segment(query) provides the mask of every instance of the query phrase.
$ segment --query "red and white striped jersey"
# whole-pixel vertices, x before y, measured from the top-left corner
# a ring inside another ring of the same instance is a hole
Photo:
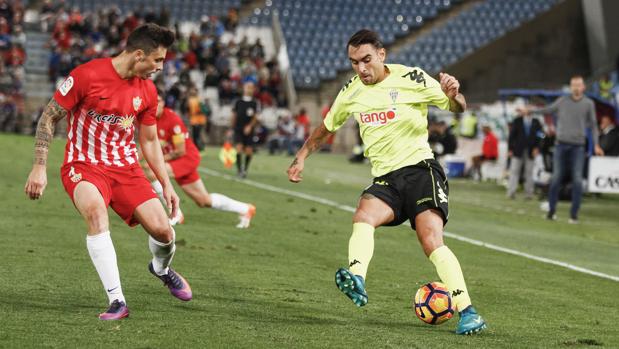
[[[156,125],[157,93],[153,82],[136,77],[129,79],[122,79],[113,67],[111,57],[93,60],[74,69],[54,94],[55,101],[68,111],[68,138],[65,150],[64,164],[81,161],[97,165],[117,167],[129,167],[138,166],[138,155],[134,139],[135,127],[141,124]]]

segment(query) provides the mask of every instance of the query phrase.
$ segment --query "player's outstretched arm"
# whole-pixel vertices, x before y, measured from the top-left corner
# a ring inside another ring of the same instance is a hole
[[[179,197],[175,192],[168,175],[166,171],[163,155],[157,135],[157,129],[156,125],[146,125],[142,124],[140,127],[139,136],[139,141],[144,157],[154,174],[162,185],[163,189],[163,194],[170,217],[176,217],[179,209]]]
[[[288,169],[288,177],[291,182],[297,183],[302,180],[302,173],[304,166],[304,161],[311,153],[320,148],[331,133],[322,122],[320,126],[315,129],[299,151],[297,153],[292,163]]]
[[[449,109],[451,112],[460,113],[466,110],[466,102],[465,98],[459,91],[460,84],[458,80],[454,77],[448,74],[444,73],[440,73],[439,76],[441,88],[450,100],[450,105]]]
[[[34,200],[38,199],[42,196],[47,183],[46,169],[49,147],[52,140],[56,123],[67,115],[67,111],[62,107],[52,98],[44,110],[37,126],[35,138],[35,146],[33,167],[28,177],[25,187],[25,192],[30,199]]]

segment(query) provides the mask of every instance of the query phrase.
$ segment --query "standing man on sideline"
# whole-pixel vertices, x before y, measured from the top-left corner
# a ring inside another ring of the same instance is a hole
[[[252,81],[248,81],[243,84],[243,94],[241,98],[235,102],[233,108],[231,129],[234,133],[234,141],[237,153],[237,173],[240,178],[245,178],[253,155],[253,134],[254,128],[257,123],[257,116],[259,112],[259,105],[254,96],[255,85]],[[244,162],[242,162],[242,154],[245,154]]]
[[[527,199],[532,199],[534,189],[533,176],[533,172],[534,158],[539,154],[540,140],[540,136],[543,131],[540,121],[530,115],[519,116],[513,121],[508,138],[508,156],[511,157],[509,180],[507,195],[509,199],[514,199],[520,180],[520,173],[524,164],[524,168],[525,186],[524,187]]]
[[[44,111],[37,127],[34,164],[25,186],[25,192],[33,200],[41,198],[47,183],[46,170],[48,151],[56,123],[68,115],[68,136],[61,176],[64,187],[76,208],[86,221],[88,228],[86,243],[88,251],[109,299],[109,309],[98,316],[102,320],[118,320],[130,315],[122,290],[115,251],[109,232],[108,205],[130,226],[141,224],[149,235],[149,248],[153,257],[147,268],[168,287],[173,296],[185,301],[192,299],[191,288],[185,279],[169,267],[175,252],[175,233],[169,223],[166,212],[152,189],[139,164],[134,135],[139,128],[138,139],[145,158],[162,184],[165,202],[172,217],[179,209],[179,199],[167,175],[157,135],[156,123],[157,95],[151,76],[161,70],[167,49],[174,41],[174,34],[169,30],[154,24],[147,24],[137,28],[128,36],[125,49],[117,57],[96,59],[75,68],[56,92]]]
[[[578,212],[581,204],[583,170],[585,154],[586,129],[590,127],[593,135],[594,150],[596,155],[603,155],[603,151],[598,143],[598,132],[594,102],[584,95],[586,87],[582,75],[573,75],[570,80],[570,95],[560,97],[551,104],[545,107],[536,109],[525,107],[517,110],[522,116],[530,113],[545,114],[556,113],[556,143],[553,156],[553,172],[549,192],[549,210],[547,214],[547,219],[556,221],[556,209],[560,187],[567,172],[570,171],[572,182],[572,199],[569,222],[573,224],[578,223]]]
[[[485,322],[472,306],[458,259],[443,242],[443,228],[448,218],[448,188],[447,179],[440,165],[433,157],[433,153],[428,143],[427,118],[427,105],[434,105],[442,109],[460,113],[467,105],[464,96],[459,93],[459,82],[451,75],[440,73],[440,84],[419,68],[393,64],[385,64],[386,52],[377,34],[364,28],[353,35],[347,45],[349,59],[356,74],[341,90],[328,114],[321,125],[317,127],[298,153],[288,170],[289,181],[301,182],[305,159],[313,152],[319,149],[325,140],[346,122],[352,115],[360,126],[360,134],[365,145],[365,155],[372,163],[373,184],[363,191],[353,218],[353,231],[349,243],[349,268],[340,268],[335,275],[337,287],[358,306],[364,306],[368,301],[365,285],[366,272],[373,254],[375,229],[380,226],[397,226],[408,220],[416,232],[424,252],[435,266],[439,276],[451,292],[454,304],[460,315],[456,334],[473,334],[486,328]]]

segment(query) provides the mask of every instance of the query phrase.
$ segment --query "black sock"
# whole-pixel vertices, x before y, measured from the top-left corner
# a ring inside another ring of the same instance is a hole
[[[242,172],[242,164],[241,153],[237,153],[236,156],[236,162],[238,174]]]
[[[244,166],[245,171],[247,171],[249,167],[250,162],[252,157],[252,155],[247,155],[246,153],[245,160],[245,168]]]

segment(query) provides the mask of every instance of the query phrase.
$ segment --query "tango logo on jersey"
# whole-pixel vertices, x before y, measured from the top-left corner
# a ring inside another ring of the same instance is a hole
[[[112,114],[99,114],[94,110],[90,109],[87,114],[91,117],[97,122],[103,122],[112,125],[120,124],[121,127],[126,130],[132,126],[135,116],[133,115],[124,116]]]
[[[389,111],[371,112],[366,113],[360,112],[360,122],[372,126],[380,126],[385,124],[392,120],[397,116],[394,110],[387,110]]]

